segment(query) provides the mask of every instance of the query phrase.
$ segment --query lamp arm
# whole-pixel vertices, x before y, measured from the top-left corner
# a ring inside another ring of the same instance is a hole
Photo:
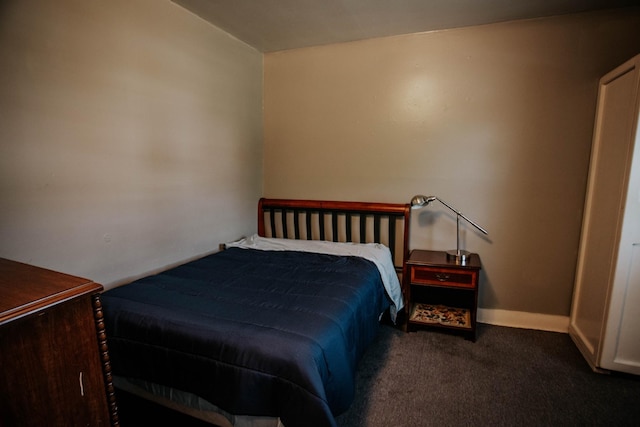
[[[436,201],[437,200],[451,210],[464,219],[480,231],[486,235],[488,235],[488,232],[483,228],[467,217],[461,212],[457,210],[438,197],[436,197]]]

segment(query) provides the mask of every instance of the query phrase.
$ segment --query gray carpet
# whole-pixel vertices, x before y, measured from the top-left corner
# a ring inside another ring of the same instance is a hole
[[[593,373],[567,334],[501,327],[480,324],[477,341],[473,343],[458,336],[424,331],[406,334],[389,326],[383,326],[379,338],[366,353],[358,368],[356,398],[349,411],[337,417],[339,427],[419,426],[640,426],[640,377],[619,374],[607,375]]]

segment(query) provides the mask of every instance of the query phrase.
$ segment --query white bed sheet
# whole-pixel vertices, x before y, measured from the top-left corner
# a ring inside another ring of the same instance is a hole
[[[379,243],[367,243],[333,242],[317,240],[300,240],[277,238],[266,238],[255,235],[228,243],[224,246],[262,250],[283,251],[287,250],[349,256],[356,256],[364,258],[374,263],[379,271],[387,294],[391,301],[390,314],[392,321],[396,322],[397,314],[404,306],[401,288],[392,259],[391,253],[388,247]]]

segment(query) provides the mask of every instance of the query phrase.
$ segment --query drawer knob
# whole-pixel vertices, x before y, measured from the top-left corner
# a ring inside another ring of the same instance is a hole
[[[441,274],[439,272],[436,276],[437,280],[441,281],[442,282],[449,280],[450,276],[447,274]]]

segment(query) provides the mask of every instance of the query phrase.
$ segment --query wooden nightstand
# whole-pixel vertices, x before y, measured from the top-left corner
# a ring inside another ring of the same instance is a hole
[[[476,321],[479,279],[479,272],[481,268],[481,263],[479,255],[473,253],[466,264],[461,265],[447,259],[447,254],[443,251],[413,250],[406,263],[405,287],[407,330],[412,331],[419,327],[442,328],[463,334],[474,342],[476,338]]]

